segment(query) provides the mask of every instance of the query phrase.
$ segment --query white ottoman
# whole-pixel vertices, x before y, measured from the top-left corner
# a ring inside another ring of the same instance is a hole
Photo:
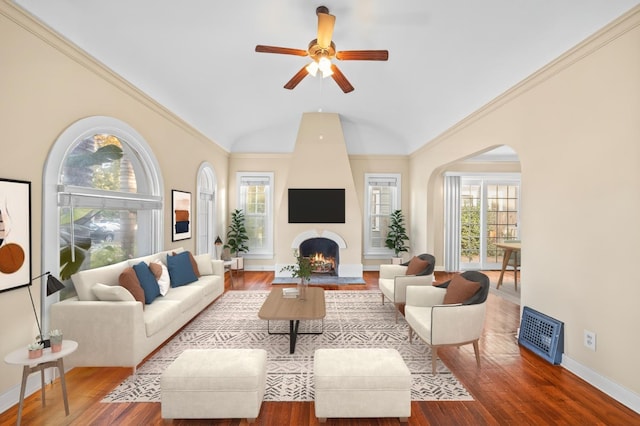
[[[411,413],[411,374],[398,351],[394,349],[375,348],[367,349],[318,349],[314,353],[315,413],[322,423],[328,418],[391,417],[399,417],[401,422],[406,422]]]
[[[266,387],[266,369],[267,351],[260,349],[190,349],[184,351],[164,372],[161,377],[161,412],[163,418],[246,418],[250,422],[255,421],[259,414]]]

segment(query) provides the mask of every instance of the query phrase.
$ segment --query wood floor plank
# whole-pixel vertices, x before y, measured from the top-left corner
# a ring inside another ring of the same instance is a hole
[[[562,367],[553,365],[527,350],[518,346],[515,336],[519,324],[520,306],[490,293],[483,337],[480,341],[481,367],[477,367],[471,346],[444,348],[438,352],[440,358],[474,396],[474,401],[411,401],[412,413],[408,423],[412,426],[432,425],[640,425],[640,415],[614,400]],[[197,420],[162,420],[160,403],[101,403],[102,398],[132,373],[129,368],[75,368],[66,375],[71,415],[65,416],[59,380],[46,386],[46,406],[42,408],[39,391],[26,399],[23,417],[23,425],[206,425],[243,426],[248,424],[245,419]],[[315,416],[313,402],[264,402],[256,426],[304,425],[320,425]],[[255,272],[243,271],[234,276],[233,290],[269,290],[274,272]],[[375,419],[328,419],[326,426],[372,425],[389,426],[401,424],[397,418]],[[323,286],[332,290],[368,290],[377,289],[378,272],[364,272],[365,285]],[[17,405],[0,414],[0,425],[16,424]],[[442,282],[449,278],[450,274],[436,273],[437,282]],[[488,273],[493,283],[497,282],[497,271]],[[225,288],[231,289],[231,281],[227,273]],[[506,275],[504,285],[514,285]]]

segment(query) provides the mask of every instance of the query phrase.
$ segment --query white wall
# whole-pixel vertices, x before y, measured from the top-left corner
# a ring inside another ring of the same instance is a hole
[[[174,243],[171,242],[170,190],[179,189],[196,194],[197,172],[201,162],[208,161],[216,169],[218,183],[222,189],[227,187],[228,153],[137,90],[25,15],[9,2],[0,1],[0,127],[2,134],[0,141],[0,177],[31,181],[32,199],[32,273],[34,277],[41,273],[44,254],[41,247],[42,224],[42,173],[50,148],[63,130],[73,123],[88,116],[101,115],[117,118],[137,130],[151,146],[160,166],[164,184],[165,210],[165,248],[182,246],[190,250],[195,250],[195,238]],[[0,352],[1,356],[32,342],[38,333],[26,288],[0,293]],[[7,403],[16,404],[22,369],[0,362],[0,412]],[[38,313],[41,288],[38,279],[32,289]],[[218,217],[226,217],[225,202],[221,200]],[[32,375],[32,379],[37,382],[38,376]]]
[[[493,146],[505,144],[514,148],[520,158],[522,185],[521,221],[522,257],[522,303],[565,322],[565,353],[570,364],[576,364],[603,378],[603,382],[626,389],[640,411],[640,370],[637,366],[640,341],[635,335],[640,319],[640,290],[635,273],[640,237],[640,222],[637,217],[640,210],[640,7],[621,19],[427,145],[411,157],[412,224],[414,242],[425,241],[425,252],[441,245],[442,231],[434,225],[433,205],[438,205],[438,188],[427,191],[428,184],[444,165]],[[583,329],[597,332],[597,350],[593,352],[583,346]]]

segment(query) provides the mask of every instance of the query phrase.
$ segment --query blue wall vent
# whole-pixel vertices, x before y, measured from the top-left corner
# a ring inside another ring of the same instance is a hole
[[[553,364],[560,364],[564,348],[564,323],[525,306],[523,312],[518,339],[518,343],[522,346],[532,351],[546,360]]]

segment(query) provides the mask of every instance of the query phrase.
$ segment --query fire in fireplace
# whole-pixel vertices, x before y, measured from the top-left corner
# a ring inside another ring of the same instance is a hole
[[[333,241],[326,238],[313,238],[305,240],[301,243],[299,248],[301,256],[310,258],[313,262],[315,266],[313,273],[320,274],[337,275],[339,252],[339,246]]]

